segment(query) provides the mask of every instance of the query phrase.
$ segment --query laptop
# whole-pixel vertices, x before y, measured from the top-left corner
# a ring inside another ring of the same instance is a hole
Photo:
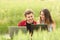
[[[48,28],[46,24],[38,24],[36,25],[32,24],[31,27],[33,27],[34,30],[38,30],[39,29],[44,30],[48,30]]]

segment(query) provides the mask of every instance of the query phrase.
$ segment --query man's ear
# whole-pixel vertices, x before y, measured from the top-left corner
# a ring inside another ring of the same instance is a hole
[[[26,18],[28,16],[25,16],[25,20]]]
[[[24,15],[25,17],[27,16],[25,15]]]

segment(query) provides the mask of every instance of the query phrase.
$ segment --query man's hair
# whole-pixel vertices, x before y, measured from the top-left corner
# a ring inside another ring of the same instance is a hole
[[[25,16],[32,13],[33,15],[33,10],[31,9],[27,9],[24,13]]]

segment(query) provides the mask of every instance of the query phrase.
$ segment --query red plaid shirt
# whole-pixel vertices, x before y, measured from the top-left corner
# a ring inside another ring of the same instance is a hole
[[[26,20],[24,20],[20,22],[19,21],[18,26],[26,26]],[[36,25],[36,21],[32,21],[34,22],[32,23]]]

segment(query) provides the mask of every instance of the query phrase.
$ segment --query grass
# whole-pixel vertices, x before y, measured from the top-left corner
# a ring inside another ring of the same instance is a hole
[[[52,32],[42,31],[43,32],[39,31],[34,31],[32,38],[32,40],[60,40],[59,36],[60,38],[60,31],[59,33],[60,29],[55,30],[57,31]],[[14,40],[31,40],[31,35],[30,37],[29,33],[23,34],[20,30],[17,36],[16,34],[13,39]]]
[[[56,28],[57,30],[55,32],[45,32],[45,31],[44,32],[38,32],[38,33],[37,32],[34,32],[34,34],[32,38],[33,40],[38,40],[41,39],[41,40],[60,40],[60,38],[59,38],[60,36],[59,35],[60,35],[60,33],[59,33],[59,28],[60,28],[60,1],[59,0],[51,1],[51,0],[0,0],[0,33],[3,34],[5,33],[8,32],[8,26],[17,26],[18,22],[26,18],[24,18],[24,14],[23,13],[24,13],[24,11],[29,8],[29,9],[33,9],[34,12],[35,18],[34,18],[37,21],[39,16],[39,12],[40,12],[40,10],[42,10],[43,8],[46,8],[49,9],[50,12],[51,12],[51,15],[53,19],[56,22]],[[23,35],[24,39],[21,40],[25,40],[25,37],[26,37],[26,40],[30,40],[30,37],[28,33],[25,35],[26,34],[18,33],[18,35],[14,36],[13,40],[15,40],[16,39],[17,40],[17,39],[20,40],[20,34],[21,36]],[[0,35],[0,40],[5,40],[5,38],[2,35]],[[27,38],[27,37],[29,37]],[[39,33],[39,34],[38,33]],[[21,38],[22,38],[22,37]],[[7,39],[6,40],[7,40]]]
[[[39,31],[34,31],[32,38],[32,40],[60,40],[60,31],[59,33],[60,29],[55,30],[57,31],[52,32],[42,31],[43,32]],[[22,31],[18,31],[20,32],[16,35],[15,34],[12,40],[31,40],[31,36],[30,36],[29,32],[25,33],[22,33]],[[1,35],[0,38],[2,40],[11,40],[9,39],[3,38],[5,37]]]

